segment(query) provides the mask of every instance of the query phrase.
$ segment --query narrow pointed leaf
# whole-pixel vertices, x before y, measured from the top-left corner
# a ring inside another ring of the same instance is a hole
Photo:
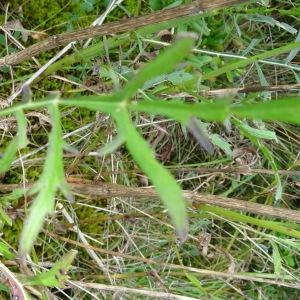
[[[66,195],[68,188],[64,176],[62,151],[63,145],[60,114],[59,110],[56,104],[54,104],[49,106],[52,119],[52,129],[49,135],[49,144],[46,161],[44,167],[43,172],[41,176],[33,190],[38,193],[37,197],[34,200],[24,226],[21,236],[19,250],[22,257],[29,252],[37,236],[41,229],[46,216],[53,211],[55,195],[60,188]]]
[[[72,263],[77,253],[76,249],[71,251],[64,255],[63,256],[60,260],[56,262],[50,270],[46,271],[43,272],[37,275],[32,277],[26,278],[24,284],[29,285],[38,285],[50,287],[64,287],[64,283],[68,278],[67,272],[69,271],[72,265]]]
[[[26,127],[27,123],[26,118],[23,112],[24,111],[16,111],[15,113],[17,118],[18,126],[18,130],[17,134],[9,143],[1,159],[0,160],[0,174],[6,172],[9,168],[15,157],[18,149],[20,149],[26,147],[27,143]]]
[[[138,89],[143,87],[144,84],[152,78],[156,77],[163,74],[166,74],[172,71],[173,67],[189,54],[194,44],[194,40],[190,38],[186,38],[179,41],[175,44],[169,48],[165,50],[153,61],[145,65],[137,75],[129,81],[123,90],[120,94],[123,99],[128,99],[132,97],[136,93]]]
[[[253,104],[242,104],[238,106],[232,107],[232,111],[235,115],[239,117],[253,119],[257,119],[265,121],[280,121],[297,124],[300,124],[300,98],[291,98],[288,97],[268,102],[257,103]]]
[[[177,101],[169,101],[155,100],[151,101],[145,100],[138,103],[134,103],[130,104],[130,109],[134,111],[142,112],[146,112],[152,114],[157,114],[161,115],[166,116],[173,119],[185,124],[189,121],[191,117],[197,117],[200,119],[210,121],[214,120],[217,121],[223,121],[228,116],[229,112],[229,102],[220,100],[214,103],[201,103],[189,104]]]
[[[113,116],[116,120],[120,131],[123,137],[125,138],[127,147],[133,157],[143,171],[150,179],[156,188],[172,219],[174,225],[181,240],[185,240],[187,235],[187,227],[188,221],[186,209],[186,205],[181,188],[179,186],[175,180],[169,172],[156,160],[153,152],[146,141],[142,138],[133,125],[129,115],[126,110],[122,110]]]

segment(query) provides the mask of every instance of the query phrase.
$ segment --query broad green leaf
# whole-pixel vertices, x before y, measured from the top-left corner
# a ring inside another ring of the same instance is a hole
[[[141,112],[146,112],[152,114],[156,114],[163,115],[178,121],[184,124],[186,124],[191,117],[197,117],[200,119],[210,121],[223,121],[228,116],[229,112],[229,106],[227,101],[222,101],[220,100],[214,103],[203,103],[189,104],[177,101],[169,101],[155,100],[151,101],[145,100],[138,103],[133,103],[129,106],[131,110]]]
[[[232,106],[231,111],[237,116],[242,118],[257,119],[267,121],[280,121],[297,124],[300,124],[300,98],[285,97],[287,98],[280,98],[282,99],[268,102],[259,103],[251,104],[244,104]]]
[[[46,216],[53,211],[54,205],[54,198],[57,191],[61,190],[66,197],[68,193],[68,187],[64,178],[63,161],[62,151],[63,143],[61,126],[60,113],[56,103],[52,103],[49,107],[52,119],[52,130],[49,136],[49,145],[46,159],[42,175],[35,186],[33,187],[33,191],[38,193],[31,206],[30,211],[21,234],[19,249],[21,255],[27,254],[30,250],[42,226]]]
[[[190,38],[186,38],[179,41],[169,48],[165,50],[153,61],[145,65],[138,74],[131,79],[125,86],[123,90],[119,94],[122,99],[129,99],[136,93],[138,89],[143,87],[144,84],[152,78],[171,72],[174,66],[189,54],[194,44],[194,40]]]
[[[125,138],[127,147],[133,157],[143,171],[150,179],[156,188],[172,219],[174,225],[181,240],[185,240],[187,236],[188,216],[187,218],[186,205],[182,191],[178,184],[169,172],[156,160],[153,152],[146,141],[142,138],[135,128],[127,111],[124,109],[113,115],[117,123],[119,130],[124,138]]]
[[[56,262],[50,270],[46,271],[43,272],[35,276],[24,279],[24,284],[33,286],[35,285],[39,285],[47,287],[64,287],[64,283],[68,278],[67,272],[69,271],[72,266],[72,263],[77,253],[76,249],[71,251],[61,257],[59,261]]]

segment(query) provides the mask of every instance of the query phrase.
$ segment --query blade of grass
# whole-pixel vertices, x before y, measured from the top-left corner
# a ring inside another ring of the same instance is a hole
[[[247,223],[253,225],[255,225],[261,227],[289,236],[300,239],[300,231],[285,226],[278,222],[263,220],[256,218],[248,216],[235,212],[223,209],[224,208],[215,207],[207,205],[202,205],[201,210],[213,213],[220,216],[232,221]]]
[[[228,64],[220,68],[213,71],[207,73],[202,76],[202,80],[206,80],[214,78],[219,76],[227,72],[228,72],[241,68],[248,66],[248,65],[258,61],[261,60],[268,58],[273,57],[278,55],[300,47],[300,42],[293,42],[278,48],[263,52],[263,53],[247,58],[247,59]]]

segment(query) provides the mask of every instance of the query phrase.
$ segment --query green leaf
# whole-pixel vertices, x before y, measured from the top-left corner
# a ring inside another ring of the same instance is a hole
[[[124,139],[122,135],[121,136],[120,134],[116,137],[110,142],[106,144],[98,150],[98,155],[103,156],[109,154],[113,152],[118,148],[124,143]]]
[[[14,259],[15,257],[15,256],[11,250],[11,248],[6,244],[2,242],[0,242],[0,254],[4,256],[7,259]]]
[[[254,128],[246,124],[242,123],[239,127],[245,131],[246,131],[253,136],[257,138],[262,139],[273,140],[278,141],[277,137],[275,132],[273,131],[262,129],[260,129]]]
[[[191,117],[197,117],[203,120],[212,121],[223,121],[228,116],[229,112],[229,106],[227,101],[222,101],[220,100],[214,103],[203,103],[189,104],[178,101],[169,101],[155,100],[151,101],[145,100],[138,103],[134,103],[130,104],[129,108],[134,111],[142,112],[146,112],[152,114],[156,114],[163,115],[178,121],[186,125],[188,121]]]
[[[0,174],[6,172],[9,168],[15,157],[18,149],[20,149],[26,147],[27,143],[26,127],[27,123],[26,118],[23,112],[23,111],[18,110],[15,112],[17,119],[18,125],[18,129],[17,136],[12,139],[9,144],[6,148],[5,152],[0,160]]]
[[[277,244],[275,242],[271,241],[272,246],[273,250],[272,254],[274,266],[274,273],[279,276],[281,274],[282,266],[282,261],[281,257]]]
[[[3,203],[5,205],[9,204],[10,206],[13,202],[14,203],[20,198],[24,196],[26,192],[26,189],[22,188],[16,188],[14,191],[8,194],[1,196],[0,199],[1,203]]]
[[[9,216],[4,210],[1,204],[0,205],[0,219],[2,220],[10,226],[12,226],[12,220]]]
[[[49,136],[49,145],[46,160],[42,174],[36,185],[33,187],[31,192],[38,192],[37,196],[34,200],[22,231],[20,241],[19,250],[21,255],[27,254],[30,250],[43,224],[46,215],[53,211],[55,194],[60,189],[66,197],[68,194],[68,187],[64,177],[63,162],[62,150],[63,144],[61,126],[60,113],[56,103],[48,106],[52,117],[52,130]]]
[[[18,141],[18,149],[26,147],[28,143],[27,136],[27,121],[25,115],[23,111],[16,111],[16,116],[18,124],[18,135],[17,133]]]
[[[35,276],[31,277],[25,279],[23,283],[26,285],[32,285],[30,286],[39,285],[47,287],[64,287],[64,283],[68,278],[67,272],[69,271],[72,266],[72,263],[77,253],[76,249],[71,251],[61,257],[61,259],[55,263],[51,269],[47,271],[41,273]]]
[[[217,134],[213,134],[209,135],[210,138],[212,143],[216,146],[223,150],[228,157],[233,157],[233,152],[231,148],[231,145],[224,139],[219,135]]]
[[[232,106],[231,111],[237,116],[242,118],[257,119],[267,121],[280,121],[297,124],[300,124],[300,98],[285,97],[278,100],[267,102],[251,104],[244,104]]]
[[[12,139],[6,148],[6,149],[1,159],[0,160],[0,174],[6,172],[9,168],[15,157],[18,147],[18,140],[16,137]]]
[[[111,113],[115,111],[120,106],[119,99],[116,95],[102,95],[100,96],[85,96],[77,97],[72,99],[68,99],[62,100],[60,104],[62,105],[69,106],[73,106],[85,108],[96,111],[100,111],[108,113]]]
[[[185,240],[187,235],[188,217],[187,218],[186,205],[182,191],[178,184],[169,172],[156,160],[153,152],[147,143],[136,130],[127,111],[124,109],[113,115],[118,125],[119,130],[124,138],[125,138],[127,147],[135,160],[143,171],[150,179],[156,188],[172,219],[174,225],[181,240]]]
[[[145,65],[137,75],[128,82],[124,88],[120,93],[121,100],[125,99],[129,99],[136,93],[138,89],[143,87],[144,84],[152,78],[171,72],[174,66],[189,54],[194,44],[194,40],[190,38],[186,38],[179,41],[169,48],[165,50],[153,61]]]
[[[187,273],[185,275],[192,284],[198,289],[201,294],[205,293],[204,287],[203,289],[201,282],[193,275],[188,273]]]
[[[274,171],[274,176],[276,184],[276,189],[275,200],[278,200],[282,198],[283,189],[281,180],[280,176],[278,172],[278,168],[271,151],[269,150],[267,146],[263,144],[258,136],[258,132],[249,126],[245,125],[245,124],[238,120],[234,122],[239,125],[238,126],[242,134],[246,136],[249,140],[261,150],[264,156],[269,162],[271,166]]]

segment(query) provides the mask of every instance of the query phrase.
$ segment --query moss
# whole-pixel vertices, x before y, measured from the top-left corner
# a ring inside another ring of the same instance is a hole
[[[22,21],[24,27],[29,29],[33,29],[40,25],[39,30],[47,29],[65,22],[66,18],[66,11],[61,9],[66,5],[66,2],[62,0],[31,0],[25,2],[22,6],[22,13],[23,17],[21,21]],[[18,11],[20,4],[20,0],[11,0],[10,3],[12,7],[15,11]]]
[[[6,243],[8,243],[12,248],[17,249],[18,249],[19,239],[23,224],[22,220],[19,218],[17,218],[17,219],[13,221],[13,225],[11,226],[5,225],[3,228],[3,237]]]

